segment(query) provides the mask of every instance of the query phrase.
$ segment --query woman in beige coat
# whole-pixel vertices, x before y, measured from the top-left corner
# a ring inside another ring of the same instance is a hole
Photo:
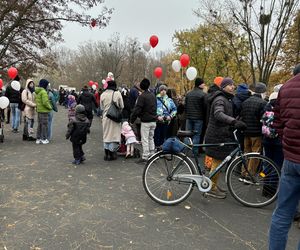
[[[26,81],[26,85],[21,95],[22,102],[26,105],[25,106],[23,113],[25,118],[23,134],[23,140],[34,141],[36,140],[33,136],[34,131],[33,130],[34,123],[35,109],[36,105],[34,101],[35,97],[34,90],[35,85],[33,81],[34,80],[29,79]]]
[[[116,152],[118,148],[121,138],[121,123],[117,123],[106,117],[106,114],[111,104],[112,98],[113,96],[113,100],[121,110],[124,106],[123,100],[120,92],[116,90],[117,86],[115,81],[109,81],[106,90],[101,94],[100,101],[100,106],[103,111],[103,117],[102,121],[103,129],[103,139],[105,154],[104,160],[114,160],[118,157]]]

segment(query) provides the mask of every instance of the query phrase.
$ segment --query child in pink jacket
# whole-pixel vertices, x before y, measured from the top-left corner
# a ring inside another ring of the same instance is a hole
[[[137,143],[136,137],[131,127],[128,122],[123,122],[122,127],[121,133],[125,138],[126,142],[127,152],[125,157],[127,158],[135,156],[134,155],[134,144]]]

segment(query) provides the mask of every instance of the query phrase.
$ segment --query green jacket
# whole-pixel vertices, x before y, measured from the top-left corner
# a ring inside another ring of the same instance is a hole
[[[49,100],[47,92],[44,88],[38,87],[35,88],[36,97],[35,100],[38,114],[39,113],[50,113],[48,112],[52,111],[52,107]]]

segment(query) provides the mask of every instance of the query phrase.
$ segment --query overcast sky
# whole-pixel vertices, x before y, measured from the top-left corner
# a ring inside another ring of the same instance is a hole
[[[111,18],[110,24],[104,29],[95,28],[91,29],[87,27],[84,28],[76,24],[67,24],[63,31],[63,37],[65,41],[63,45],[72,49],[76,49],[78,45],[83,43],[88,40],[99,41],[106,41],[116,32],[120,33],[121,39],[123,40],[127,37],[136,38],[142,43],[149,41],[150,35],[157,35],[159,39],[159,43],[155,49],[160,50],[173,50],[172,37],[176,30],[177,31],[195,27],[199,23],[199,19],[193,14],[193,10],[199,6],[199,0],[153,0],[149,1],[141,0],[106,0],[105,5],[110,8],[115,8],[114,12]],[[101,5],[92,9],[91,13],[97,13],[101,9]]]

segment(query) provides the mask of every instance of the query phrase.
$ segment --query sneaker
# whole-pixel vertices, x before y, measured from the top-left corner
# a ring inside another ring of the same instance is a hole
[[[147,161],[148,160],[141,158],[138,160],[134,162],[137,164],[145,165],[147,162]]]
[[[43,140],[41,140],[41,143],[44,144],[48,144],[49,142],[49,140],[47,139]]]
[[[83,155],[80,159],[80,161],[81,163],[85,161],[86,159]]]
[[[222,192],[218,189],[214,189],[216,190],[211,190],[205,194],[207,194],[207,196],[210,196],[214,198],[221,199],[225,199],[226,197],[226,193]]]
[[[37,139],[36,142],[36,144],[42,144],[42,140],[41,139]]]
[[[72,161],[72,164],[76,165],[80,165],[81,163],[80,159],[74,159],[76,160]]]

